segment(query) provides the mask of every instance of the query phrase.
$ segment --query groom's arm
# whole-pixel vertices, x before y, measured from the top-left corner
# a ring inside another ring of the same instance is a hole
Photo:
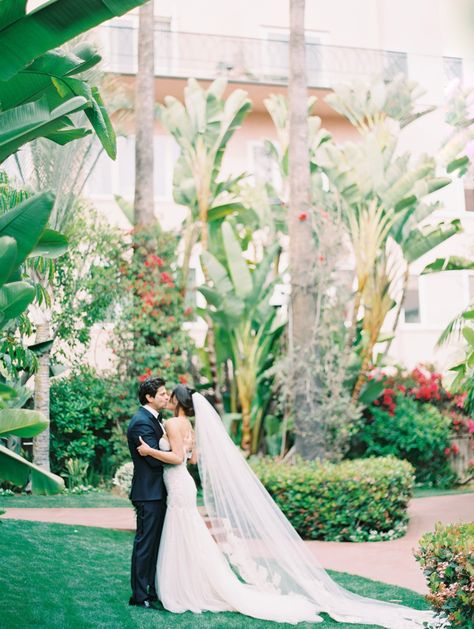
[[[134,424],[133,429],[129,432],[136,449],[140,444],[139,437],[141,436],[144,441],[151,447],[158,450],[159,446],[154,428],[144,421],[139,421]],[[144,457],[144,459],[150,467],[156,468],[164,466],[162,462],[150,456]]]

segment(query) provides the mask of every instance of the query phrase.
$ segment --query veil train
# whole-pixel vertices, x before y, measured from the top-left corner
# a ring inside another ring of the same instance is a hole
[[[363,597],[347,591],[332,580],[310,551],[270,496],[230,438],[218,414],[209,402],[200,393],[193,393],[193,399],[196,421],[196,443],[198,454],[198,465],[203,488],[204,504],[210,521],[215,531],[215,540],[240,579],[258,590],[286,595],[291,594],[301,595],[335,620],[341,622],[380,626],[390,629],[414,629],[422,627],[434,619],[434,613]]]

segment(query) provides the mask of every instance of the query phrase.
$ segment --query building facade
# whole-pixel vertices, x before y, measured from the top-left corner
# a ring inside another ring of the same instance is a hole
[[[446,86],[454,80],[474,86],[474,5],[468,0],[334,0],[330,3],[319,0],[307,0],[306,31],[309,92],[318,97],[316,112],[337,140],[349,139],[355,133],[348,123],[325,104],[324,97],[337,83],[355,80],[366,81],[378,74],[388,79],[402,72],[425,87],[424,105],[438,105],[443,102]],[[287,84],[289,27],[288,0],[245,0],[235,3],[206,0],[196,3],[186,0],[160,0],[155,7],[155,90],[158,103],[169,93],[181,99],[188,76],[206,83],[221,75],[229,80],[228,92],[238,87],[246,90],[253,104],[252,111],[231,141],[223,165],[226,174],[248,171],[264,178],[273,176],[272,166],[263,144],[265,138],[275,139],[274,127],[262,101],[271,93],[285,93]],[[409,288],[391,355],[394,360],[410,366],[420,361],[434,362],[443,370],[455,361],[456,348],[452,345],[437,351],[434,344],[445,325],[474,299],[474,274],[465,271],[423,276],[419,272],[434,258],[451,254],[474,257],[474,180],[466,177],[438,194],[444,206],[431,219],[436,222],[460,218],[465,231],[441,245],[436,251],[414,264],[410,270]],[[118,159],[112,163],[104,154],[99,158],[87,188],[87,195],[117,223],[127,225],[114,200],[116,194],[132,200],[134,187],[134,133],[132,124],[118,140]],[[115,75],[126,90],[133,90],[137,61],[138,15],[131,13],[102,27],[98,33],[106,71]],[[153,140],[155,155],[155,211],[164,228],[175,228],[185,217],[185,209],[176,205],[172,197],[172,172],[178,152],[174,141],[157,123]],[[414,124],[404,140],[405,147],[415,152],[433,152],[448,131],[439,110]],[[195,322],[195,331],[199,337],[200,323]]]

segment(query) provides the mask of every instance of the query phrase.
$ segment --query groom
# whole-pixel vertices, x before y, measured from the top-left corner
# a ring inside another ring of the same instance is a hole
[[[128,427],[127,435],[130,452],[134,466],[133,478],[129,497],[136,511],[136,533],[134,541],[131,565],[131,579],[132,595],[128,604],[152,609],[151,603],[158,600],[155,585],[157,558],[166,509],[166,491],[163,479],[163,463],[149,456],[141,457],[137,451],[140,435],[151,448],[159,449],[159,441],[165,432],[161,423],[161,410],[167,406],[169,399],[164,379],[158,377],[147,379],[140,384],[138,395],[141,406],[132,418]]]

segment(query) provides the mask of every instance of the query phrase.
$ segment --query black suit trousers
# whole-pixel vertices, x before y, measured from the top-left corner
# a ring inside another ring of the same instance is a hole
[[[136,532],[133,547],[131,566],[131,577],[132,597],[137,602],[143,602],[150,594],[155,594],[155,585],[157,558],[166,510],[166,498],[161,500],[147,501],[132,501],[136,514]]]

